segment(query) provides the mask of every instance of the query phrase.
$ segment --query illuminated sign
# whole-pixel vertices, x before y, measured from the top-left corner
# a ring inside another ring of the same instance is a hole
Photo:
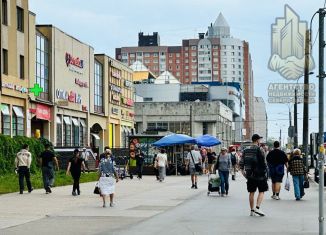
[[[2,86],[4,88],[5,88],[17,91],[23,93],[28,93],[28,89],[19,85],[15,85],[10,83],[4,83],[3,81]]]
[[[110,85],[111,90],[117,92],[117,93],[121,93],[121,88],[117,86],[112,84],[113,85]]]
[[[75,78],[75,84],[76,84],[81,87],[86,88],[88,88],[88,83],[86,82],[84,82],[79,79]]]
[[[120,79],[121,78],[121,74],[120,71],[112,71],[111,74],[113,77]]]
[[[79,57],[74,57],[70,54],[66,52],[65,56],[66,64],[67,66],[71,65],[75,66],[79,68],[83,68],[84,66],[84,60],[79,59]]]
[[[124,84],[126,88],[127,87],[132,87],[132,83],[133,84],[131,81],[125,80]]]
[[[57,89],[56,91],[56,95],[57,99],[66,100],[72,103],[74,103],[81,104],[82,100],[81,95],[76,93],[76,92],[71,91],[69,92],[65,91],[61,89]]]
[[[118,115],[119,113],[119,109],[117,108],[112,108],[111,112],[112,110],[112,114],[114,114]]]

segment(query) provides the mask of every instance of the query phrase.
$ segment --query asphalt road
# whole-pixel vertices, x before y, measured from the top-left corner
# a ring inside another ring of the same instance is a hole
[[[54,188],[52,195],[45,195],[43,190],[36,190],[31,194],[10,194],[0,196],[0,234],[44,234],[48,235],[57,234],[122,234],[153,234],[157,235],[164,234],[258,234],[318,234],[318,187],[312,183],[310,188],[306,191],[306,195],[302,201],[295,201],[293,194],[293,185],[290,192],[281,191],[281,200],[277,201],[270,198],[270,192],[267,192],[261,209],[266,213],[266,217],[249,217],[248,197],[245,181],[242,177],[238,177],[236,181],[231,181],[229,197],[207,196],[207,176],[200,177],[199,190],[190,189],[190,177],[168,177],[164,183],[156,182],[153,177],[149,176],[140,181],[127,179],[119,183],[116,189],[117,193],[116,208],[102,208],[100,199],[92,193],[94,184],[90,183],[81,185],[82,195],[78,197],[72,197],[70,187]]]

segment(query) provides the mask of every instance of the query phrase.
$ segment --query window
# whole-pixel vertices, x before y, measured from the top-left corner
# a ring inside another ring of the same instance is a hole
[[[24,79],[24,70],[25,72],[24,67],[24,56],[20,55],[20,79]]]
[[[174,62],[171,60],[169,60],[170,65],[172,63]]]
[[[176,57],[180,57],[180,53],[178,53],[177,52]]]
[[[56,123],[57,121],[56,130],[56,142],[57,146],[62,146],[62,125],[61,116],[57,116]]]
[[[150,57],[150,54],[149,53],[145,53],[144,56],[146,57]]]
[[[43,91],[40,95],[40,98],[45,100],[49,100],[49,66],[48,41],[46,37],[39,33],[37,33],[36,36],[36,82],[42,89],[43,87]]]
[[[235,68],[235,64],[232,64],[232,68],[234,69]]]
[[[238,65],[238,68],[241,69],[241,65]]]
[[[233,49],[235,49],[235,46],[233,45],[230,47]]]
[[[178,59],[177,58],[176,63],[180,63],[180,60]]]
[[[73,146],[79,146],[79,123],[77,119],[76,118],[72,118],[72,125],[73,123],[72,130],[72,136]]]
[[[2,24],[7,25],[8,23],[8,17],[7,10],[8,12],[7,4],[7,0],[2,0]]]
[[[134,53],[130,53],[129,56],[131,58],[135,58],[135,54]]]
[[[196,46],[192,46],[191,48],[192,50],[196,50],[198,48]]]
[[[185,53],[185,57],[188,57],[190,55],[187,53]]]
[[[192,56],[196,56],[198,54],[196,52],[192,52],[191,55]]]
[[[136,55],[137,53],[137,57],[142,57],[142,52],[137,52]]]
[[[153,53],[153,57],[158,57],[158,53]]]
[[[233,52],[231,52],[231,55],[234,56],[236,54]]]
[[[3,70],[2,68],[3,74],[8,75],[8,51],[5,49],[3,49]]]
[[[14,106],[13,107],[12,124],[12,135],[15,136],[24,136],[24,116],[23,109],[22,107]]]
[[[20,32],[24,32],[24,10],[21,8],[17,6],[17,30],[22,31]]]
[[[146,102],[151,101],[154,99],[150,97],[144,97],[143,100],[144,102],[148,101]]]
[[[63,138],[64,146],[71,146],[71,121],[70,117],[64,117],[63,132]]]
[[[8,135],[10,136],[11,129],[10,116],[9,105],[4,104],[0,104],[1,110],[1,121],[2,119],[1,126],[1,133],[4,135]]]
[[[95,65],[94,72],[95,70],[94,78],[95,82],[94,87],[94,112],[98,113],[102,113],[104,112],[103,107],[103,71],[102,66],[99,62],[95,60]]]

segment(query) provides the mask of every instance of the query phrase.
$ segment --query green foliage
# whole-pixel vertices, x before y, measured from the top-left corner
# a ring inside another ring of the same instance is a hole
[[[9,174],[1,175],[0,178],[0,194],[16,192],[20,191],[19,190],[18,175],[17,175],[13,173],[7,173]],[[65,171],[56,171],[55,174],[55,185],[56,187],[60,186],[71,185],[73,184],[73,180],[71,176],[65,174]],[[34,189],[44,188],[43,187],[42,174],[40,170],[38,170],[33,173],[31,173],[31,182]],[[98,177],[98,173],[96,172],[91,172],[89,173],[84,173],[81,175],[80,182],[83,183],[97,181]],[[26,189],[26,183],[25,185],[25,191]]]
[[[24,136],[17,136],[12,138],[8,136],[0,135],[0,175],[3,175],[7,173],[13,172],[15,168],[14,163],[15,158],[17,153],[21,150],[23,144],[28,144],[32,157],[31,172],[35,172],[37,169],[37,160],[40,154],[44,149],[44,145],[48,141],[44,139],[29,138]]]

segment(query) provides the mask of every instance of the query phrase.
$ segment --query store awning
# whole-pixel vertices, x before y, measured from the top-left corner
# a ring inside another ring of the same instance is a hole
[[[96,140],[100,140],[100,139],[99,135],[92,133],[91,134]]]
[[[75,118],[73,118],[71,119],[75,127],[76,125],[78,128],[79,124],[79,123],[77,119]]]
[[[58,124],[62,124],[61,119],[58,115],[56,118],[56,123]]]
[[[4,104],[0,104],[2,105],[0,106],[2,114],[6,116],[10,116],[9,106]]]
[[[65,117],[63,118],[66,125],[71,125],[70,117]]]
[[[21,107],[13,106],[13,109],[17,117],[24,118],[24,116],[23,109]]]
[[[86,127],[85,121],[82,119],[80,119],[80,122],[83,127]]]

